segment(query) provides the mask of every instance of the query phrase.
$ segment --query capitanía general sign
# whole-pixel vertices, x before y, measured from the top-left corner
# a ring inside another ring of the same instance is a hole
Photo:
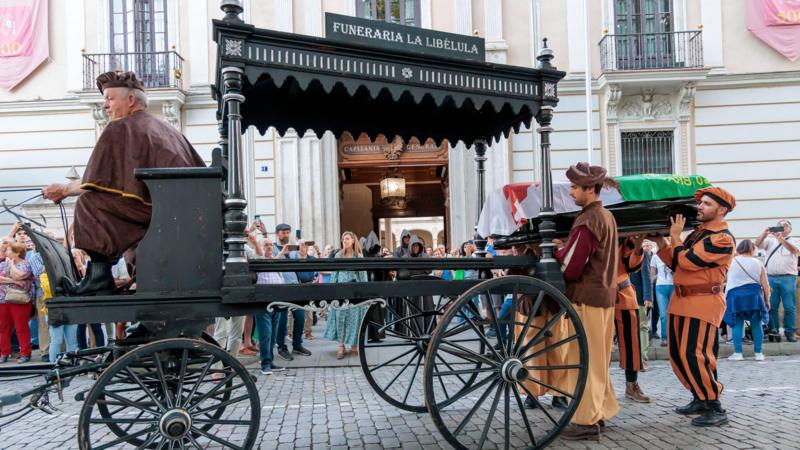
[[[330,13],[326,13],[326,37],[331,40],[349,43],[355,43],[379,49],[402,50],[429,55],[478,61],[485,61],[485,44],[484,39],[476,37],[436,31],[386,22]]]

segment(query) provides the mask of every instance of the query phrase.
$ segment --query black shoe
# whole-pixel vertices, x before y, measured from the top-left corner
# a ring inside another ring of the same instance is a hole
[[[695,418],[691,421],[692,425],[700,427],[720,426],[728,423],[728,419],[725,411],[721,406],[720,401],[709,401],[705,402],[706,408],[701,416]]]
[[[310,351],[301,345],[296,345],[298,346],[293,346],[292,353],[293,353],[306,356],[310,356],[313,354]]]
[[[566,398],[567,397],[555,396],[554,396],[551,404],[553,408],[560,409],[567,409],[568,407],[568,402]]]
[[[28,356],[22,356],[17,360],[17,364],[24,364],[30,362],[31,358]]]
[[[684,415],[689,415],[702,414],[708,409],[708,405],[704,402],[696,398],[694,398],[690,403],[684,406],[676,408],[675,411],[676,413]]]
[[[136,322],[138,323],[133,324],[125,329],[125,339],[133,339],[142,338],[148,335],[148,329],[140,322]]]
[[[788,343],[789,342],[797,342],[797,337],[795,332],[785,332],[784,335]]]
[[[285,348],[280,348],[277,353],[279,357],[287,361],[292,361],[294,358],[288,348],[284,347]]]
[[[0,356],[0,364],[8,362],[9,356]]]
[[[525,399],[524,403],[524,407],[527,409],[538,409],[539,407],[538,403],[529,395]]]
[[[114,279],[111,270],[111,265],[109,261],[88,261],[86,274],[78,285],[75,284],[66,279],[62,279],[62,284],[67,296],[81,296],[110,295],[114,293],[115,288]]]

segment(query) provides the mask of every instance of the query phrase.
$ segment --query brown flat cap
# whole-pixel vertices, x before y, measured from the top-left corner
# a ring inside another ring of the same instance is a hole
[[[606,179],[607,170],[601,166],[593,166],[585,162],[581,162],[577,164],[570,166],[566,173],[567,178],[573,183],[579,186],[586,187],[593,186],[599,184],[603,184]]]
[[[726,207],[730,212],[736,207],[736,201],[733,195],[723,188],[716,186],[712,186],[696,190],[694,197],[698,204],[705,194],[714,200],[722,206]]]
[[[101,94],[104,93],[105,88],[124,87],[132,89],[136,89],[144,91],[144,86],[140,80],[137,77],[135,73],[130,71],[126,72],[111,72],[107,72],[100,75],[96,78],[96,84]]]

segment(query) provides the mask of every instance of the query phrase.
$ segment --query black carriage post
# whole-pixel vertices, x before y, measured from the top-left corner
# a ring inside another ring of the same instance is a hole
[[[558,101],[556,90],[556,84],[559,78],[549,79],[546,71],[557,69],[550,63],[554,56],[554,52],[547,45],[546,37],[543,41],[543,47],[536,59],[540,62],[538,67],[542,72],[542,79],[539,91],[541,106],[535,118],[540,126],[536,129],[540,136],[540,147],[542,199],[539,217],[541,218],[539,233],[542,239],[541,246],[542,254],[536,268],[536,277],[556,287],[561,291],[565,292],[565,286],[559,265],[554,257],[554,246],[553,239],[556,232],[556,226],[554,218],[552,175],[550,155],[550,135],[553,131],[551,125],[554,108]]]
[[[478,257],[485,257],[486,253],[486,246],[487,242],[486,237],[480,236],[477,232],[478,223],[485,199],[485,161],[487,160],[486,153],[486,140],[480,139],[474,142],[477,181],[475,231],[474,238],[473,237],[476,248],[475,252]]]

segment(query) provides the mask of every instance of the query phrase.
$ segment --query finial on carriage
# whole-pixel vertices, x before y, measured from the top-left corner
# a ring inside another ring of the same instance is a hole
[[[242,22],[242,20],[239,16],[243,11],[243,7],[242,0],[221,0],[220,8],[225,14],[224,21],[237,22]]]
[[[541,69],[554,69],[556,68],[549,63],[554,57],[554,53],[552,49],[547,46],[548,39],[546,37],[542,39],[542,47],[539,52],[536,59],[540,62],[538,68]]]

